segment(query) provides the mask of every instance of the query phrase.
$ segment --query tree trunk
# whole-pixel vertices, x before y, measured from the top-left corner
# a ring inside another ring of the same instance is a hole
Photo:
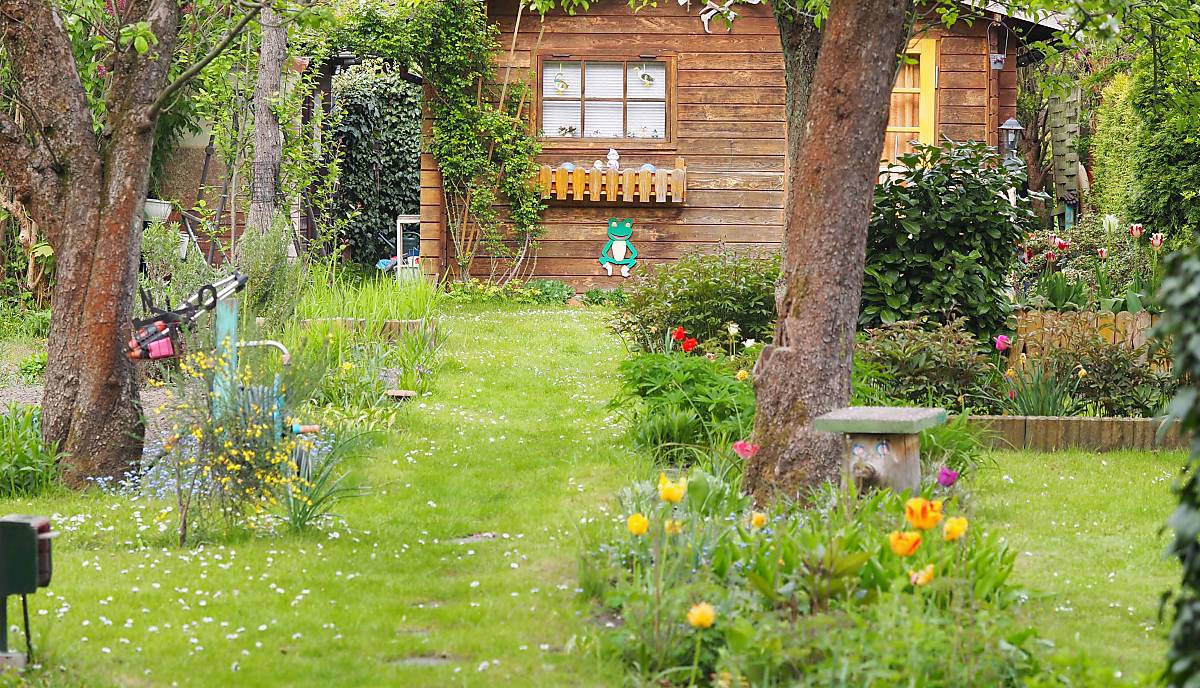
[[[907,43],[912,0],[833,0],[814,61],[805,42],[809,31],[780,21],[788,89],[788,189],[786,193],[783,280],[777,302],[779,316],[774,342],[764,350],[755,370],[757,406],[755,437],[762,449],[747,464],[746,487],[764,499],[779,491],[791,495],[837,477],[845,442],[841,435],[812,431],[811,419],[849,402],[854,337],[861,297],[867,229],[899,56]],[[809,94],[799,92],[810,83]]]
[[[276,212],[283,143],[282,126],[273,109],[281,94],[281,79],[287,46],[288,30],[281,17],[269,5],[261,11],[262,40],[259,55],[258,73],[254,95],[254,155],[252,185],[247,230],[265,234],[270,228]]]
[[[22,124],[0,111],[0,167],[18,198],[45,232],[57,261],[45,389],[42,406],[43,435],[68,453],[63,479],[71,486],[84,486],[90,477],[120,476],[140,454],[143,430],[132,363],[122,353],[129,334],[140,233],[135,226],[146,190],[156,117],[148,114],[166,80],[177,32],[179,10],[174,0],[152,0],[134,6],[126,21],[147,21],[158,38],[145,56],[128,49],[112,57],[107,103],[108,121],[102,138],[97,138],[69,41],[52,5],[45,0],[0,0],[0,35],[20,97]]]

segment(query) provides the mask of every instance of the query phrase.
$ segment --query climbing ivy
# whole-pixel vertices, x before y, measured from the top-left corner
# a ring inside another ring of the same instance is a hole
[[[367,265],[393,255],[390,245],[394,237],[395,217],[400,214],[415,214],[419,211],[421,115],[421,90],[419,86],[406,82],[395,72],[377,63],[353,68],[338,76],[334,88],[341,117],[332,132],[343,152],[337,197],[332,210],[336,215],[350,218],[342,232],[352,258]]]
[[[1182,587],[1167,600],[1174,606],[1174,622],[1169,636],[1171,644],[1167,655],[1166,683],[1171,686],[1194,686],[1200,679],[1200,340],[1200,246],[1193,245],[1189,251],[1173,257],[1169,274],[1163,281],[1161,296],[1165,310],[1160,334],[1171,339],[1174,359],[1173,371],[1183,382],[1171,407],[1172,415],[1182,418],[1184,433],[1193,433],[1193,452],[1176,487],[1179,504],[1167,523],[1174,533],[1168,552],[1180,560],[1182,571]]]
[[[432,133],[424,144],[437,161],[441,175],[448,222],[447,232],[453,242],[457,275],[466,278],[481,248],[493,258],[492,277],[500,282],[518,275],[524,260],[535,252],[544,205],[536,182],[540,149],[528,120],[532,105],[530,85],[518,79],[507,83],[496,72],[496,59],[500,50],[497,27],[487,19],[485,4],[476,0],[436,0],[402,12],[371,6],[359,10],[344,22],[337,44],[361,56],[374,56],[402,65],[409,65],[424,78],[427,88],[425,101],[433,121]],[[497,203],[506,202],[509,208],[503,217],[497,210]]]

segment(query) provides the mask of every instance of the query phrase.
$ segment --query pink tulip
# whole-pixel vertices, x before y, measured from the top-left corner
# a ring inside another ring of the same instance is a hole
[[[1160,250],[1164,244],[1165,238],[1162,233],[1155,233],[1151,235],[1150,241],[1151,247],[1156,251]]]
[[[940,468],[937,477],[937,481],[940,486],[947,488],[952,487],[956,482],[959,477],[959,472],[954,471],[944,466]]]
[[[1144,232],[1144,226],[1140,223],[1131,224],[1129,231],[1131,236],[1136,239],[1141,237]]]
[[[1006,335],[997,335],[994,340],[996,350],[1002,352],[1008,350],[1011,346],[1011,338]]]
[[[1016,396],[1016,390],[1011,388],[1008,392],[1008,396],[1010,400],[1015,400]]]
[[[738,440],[732,444],[733,451],[740,457],[745,460],[752,458],[759,451],[759,446],[751,443],[745,440]]]
[[[1106,261],[1108,254],[1108,248],[1097,248],[1097,255],[1101,261]]]

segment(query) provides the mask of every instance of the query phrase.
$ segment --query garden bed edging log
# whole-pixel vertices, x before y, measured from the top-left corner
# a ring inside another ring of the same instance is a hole
[[[1074,449],[1102,452],[1125,450],[1180,450],[1190,447],[1190,437],[1182,436],[1177,420],[1159,436],[1162,419],[1154,418],[999,416],[970,416],[970,422],[990,430],[992,435],[991,448],[1003,450],[1026,450],[1046,452]]]

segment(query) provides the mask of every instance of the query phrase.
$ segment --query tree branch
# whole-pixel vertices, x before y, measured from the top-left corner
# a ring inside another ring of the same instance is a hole
[[[145,114],[146,121],[152,123],[170,98],[176,94],[222,53],[254,18],[260,13],[263,8],[272,4],[270,0],[265,0],[252,6],[233,29],[228,32],[207,54],[180,75],[160,93],[154,102],[150,105]]]

